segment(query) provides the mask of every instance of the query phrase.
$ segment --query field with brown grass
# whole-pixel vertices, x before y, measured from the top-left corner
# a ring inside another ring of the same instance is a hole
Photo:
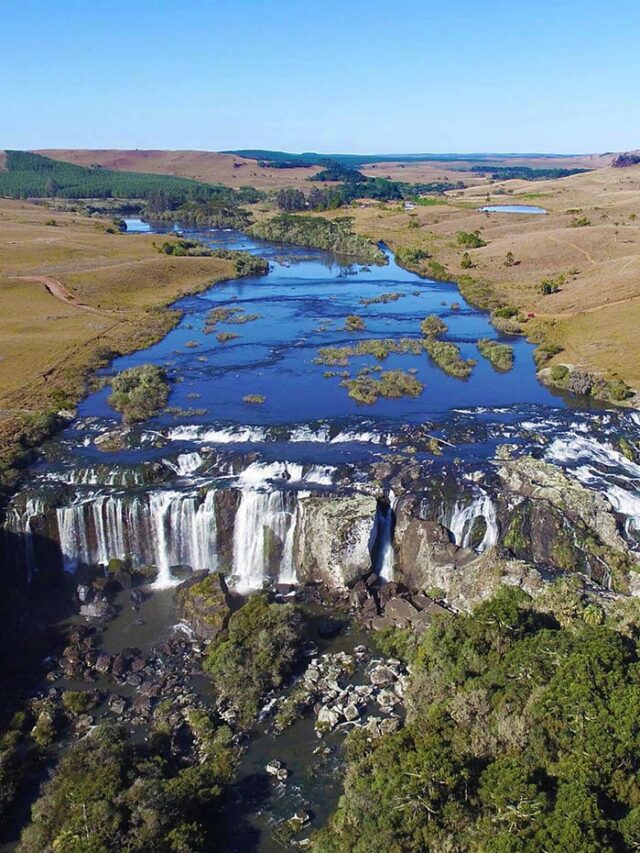
[[[21,202],[0,199],[0,314],[3,319],[0,334],[0,451],[5,450],[23,415],[41,411],[65,397],[71,405],[83,393],[87,372],[99,365],[110,352],[129,352],[153,342],[174,324],[178,314],[166,307],[182,294],[202,289],[217,280],[234,276],[232,262],[209,257],[173,257],[157,253],[152,235],[106,233],[107,222]]]
[[[533,341],[552,340],[565,348],[554,360],[621,377],[638,390],[640,386],[640,262],[640,166],[623,169],[607,168],[558,180],[529,182],[515,181],[476,185],[450,194],[433,205],[406,211],[400,204],[355,205],[349,212],[359,233],[385,242],[393,249],[424,249],[455,280],[466,274],[474,279],[482,301],[514,306],[525,314],[524,330]],[[546,215],[483,213],[477,209],[486,204],[534,204],[549,210]],[[468,250],[457,242],[457,233],[477,231],[487,246]],[[564,277],[558,292],[545,296],[540,289],[544,279],[556,279]],[[463,252],[468,251],[473,268],[462,268]],[[418,264],[418,269],[429,275],[429,259]],[[508,252],[513,254],[514,265],[506,265]],[[324,215],[345,215],[344,210]]]
[[[260,167],[256,161],[233,155],[206,151],[119,150],[42,149],[35,152],[46,156],[83,166],[98,164],[105,168],[117,170],[163,174],[196,179],[207,183],[222,184],[236,189],[242,186],[251,186],[261,190],[276,190],[283,187],[300,186],[306,189],[310,187],[308,178],[320,170],[317,166],[305,168],[279,169]]]
[[[374,162],[363,165],[359,170],[369,176],[413,183],[427,183],[437,181],[463,182],[467,186],[486,185],[486,180],[482,175],[469,171],[473,166],[484,165],[477,161],[469,160],[414,162]],[[523,166],[542,169],[561,168],[567,169],[574,168],[596,169],[609,165],[612,155],[577,155],[570,157],[519,157],[501,158],[497,156],[494,162],[503,166]]]

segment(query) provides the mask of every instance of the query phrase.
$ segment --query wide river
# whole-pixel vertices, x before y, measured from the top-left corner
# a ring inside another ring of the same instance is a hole
[[[108,404],[109,386],[88,395],[79,406],[77,418],[47,446],[11,507],[6,527],[20,546],[15,556],[31,574],[57,563],[59,571],[106,563],[114,557],[159,570],[155,588],[172,587],[188,567],[224,571],[231,585],[244,592],[269,583],[295,584],[299,572],[295,546],[303,496],[354,491],[383,494],[373,526],[377,569],[386,579],[393,578],[393,487],[411,470],[401,487],[418,495],[422,516],[442,522],[456,544],[482,551],[500,542],[493,483],[496,446],[507,443],[570,470],[583,483],[604,493],[631,543],[637,548],[640,528],[640,466],[622,452],[621,438],[639,447],[640,417],[636,411],[610,409],[556,394],[537,381],[530,343],[495,332],[486,314],[467,304],[454,284],[421,278],[399,267],[386,249],[387,265],[368,266],[320,251],[258,242],[236,231],[182,231],[213,247],[249,251],[269,260],[269,275],[228,280],[178,302],[182,320],[164,339],[146,350],[115,360],[103,375],[151,362],[165,368],[171,381],[168,409],[160,416],[119,436],[121,418]],[[288,789],[323,822],[339,794],[334,764],[312,773],[314,738],[311,721],[305,718],[275,743],[265,736],[257,740],[243,761],[236,793],[257,841],[232,848],[272,850],[268,823],[291,813],[292,800],[266,792],[263,764],[275,756],[286,759],[298,781]],[[443,339],[459,345],[463,358],[478,361],[467,380],[445,374],[424,352],[350,358],[348,365],[317,364],[319,349],[371,339],[421,338],[420,322],[433,313],[448,325]],[[141,624],[125,611],[107,630],[104,641],[144,647],[170,631],[175,618],[170,590],[155,594],[145,606]],[[360,369],[412,371],[425,387],[421,395],[358,405],[341,384],[345,373],[352,378]],[[514,364],[508,372],[497,372],[477,349],[478,338],[494,338],[513,346]],[[348,315],[361,316],[365,330],[345,331]],[[339,641],[349,648],[362,638],[350,634]],[[221,319],[211,330],[210,313],[214,308]],[[249,394],[265,398],[260,404],[244,401]],[[133,229],[149,230],[144,223],[132,223]]]

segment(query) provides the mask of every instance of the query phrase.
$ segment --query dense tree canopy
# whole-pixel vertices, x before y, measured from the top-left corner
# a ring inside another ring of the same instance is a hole
[[[369,743],[360,732],[351,736],[345,792],[327,830],[317,840],[316,849],[325,853],[353,853],[445,851],[492,851],[496,853],[537,853],[542,850],[582,853],[637,849],[640,845],[640,673],[636,641],[610,628],[592,623],[589,607],[581,610],[575,620],[564,628],[551,616],[535,610],[522,592],[508,587],[469,616],[445,617],[425,634],[413,656],[414,674],[409,698],[407,726],[400,732]]]

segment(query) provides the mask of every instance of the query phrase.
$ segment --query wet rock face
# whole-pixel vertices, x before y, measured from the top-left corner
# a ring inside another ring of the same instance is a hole
[[[228,590],[223,575],[219,573],[198,572],[178,587],[176,598],[177,607],[179,616],[193,631],[195,636],[203,640],[213,640],[225,629],[230,613]]]
[[[588,489],[553,465],[533,458],[524,456],[512,462],[505,462],[499,470],[498,474],[506,491],[512,495],[533,500],[546,502],[560,511],[574,521],[582,521],[584,525],[595,533],[603,544],[618,550],[626,550],[626,545],[618,530],[617,523],[607,500],[598,492]]]
[[[626,591],[629,587],[629,578],[637,564],[637,559],[622,536],[610,504],[602,494],[587,488],[555,466],[531,457],[522,457],[516,460],[504,462],[498,473],[503,489],[500,499],[499,512],[503,520],[503,547],[516,557],[550,567],[562,573],[581,572],[587,574],[603,586]]]
[[[321,582],[331,589],[344,589],[371,570],[371,550],[377,507],[376,499],[368,495],[325,497],[307,497],[300,500],[301,517],[296,529],[295,552],[295,563],[299,567],[298,578],[300,582]]]

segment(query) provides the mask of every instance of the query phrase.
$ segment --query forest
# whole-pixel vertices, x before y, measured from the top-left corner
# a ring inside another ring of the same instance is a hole
[[[141,199],[147,201],[157,208],[177,207],[187,201],[206,202],[223,196],[228,197],[233,191],[221,186],[206,184],[186,178],[154,174],[116,171],[95,167],[90,168],[79,166],[25,151],[6,150],[6,171],[0,171],[0,196],[16,198],[39,198],[54,197],[68,199],[98,198]]]
[[[610,625],[599,605],[583,601],[566,581],[548,589],[545,600],[532,601],[522,590],[506,587],[472,613],[441,618],[418,642],[407,629],[391,631],[385,639],[388,651],[410,662],[413,674],[405,729],[373,742],[358,731],[349,736],[345,791],[330,824],[318,837],[314,848],[321,853],[368,853],[440,851],[481,851],[493,853],[538,853],[543,850],[588,853],[638,849],[640,845],[639,725],[640,721],[640,665],[638,655],[638,625]]]

